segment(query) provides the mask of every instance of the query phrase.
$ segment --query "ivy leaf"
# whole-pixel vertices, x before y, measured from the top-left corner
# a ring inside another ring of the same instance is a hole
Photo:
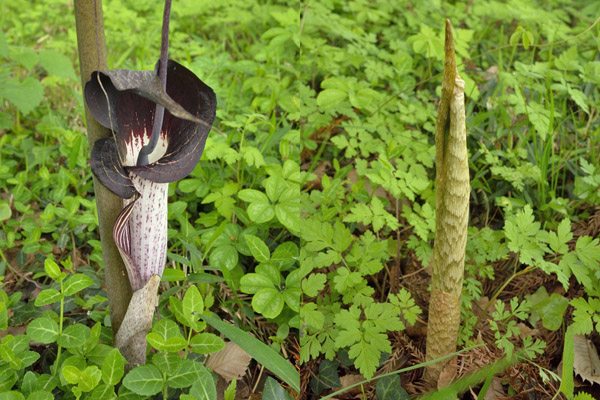
[[[192,324],[197,321],[199,317],[196,315],[203,313],[204,309],[204,302],[202,297],[200,294],[196,285],[191,285],[186,292],[183,299],[182,304],[182,310],[183,314],[188,321]]]
[[[47,344],[54,342],[57,338],[59,334],[59,328],[57,322],[49,318],[45,317],[36,318],[27,325],[27,334],[31,339],[40,343]]]
[[[108,385],[115,385],[119,383],[124,374],[124,369],[125,359],[121,354],[118,349],[114,348],[108,354],[105,358],[103,363],[101,367],[102,373],[102,380]]]
[[[392,375],[383,377],[377,381],[376,388],[376,394],[378,400],[411,400],[408,394],[402,387],[400,377],[397,375]]]
[[[65,281],[64,286],[64,290],[65,296],[70,296],[92,285],[93,285],[93,280],[89,276],[82,274],[78,273],[72,275]]]
[[[199,399],[213,399],[217,398],[216,384],[210,372],[201,363],[200,365],[201,369],[200,370],[198,379],[194,383],[191,388],[189,393]]]
[[[55,289],[45,289],[40,292],[35,300],[34,306],[39,307],[50,304],[60,301],[63,297],[59,291]]]
[[[200,354],[205,354],[214,353],[221,350],[225,347],[225,342],[219,337],[211,333],[198,333],[192,337],[190,343],[190,347],[193,352]]]
[[[163,385],[163,378],[161,373],[155,365],[147,364],[148,365],[143,365],[133,368],[125,377],[123,381],[124,386],[137,394],[144,396],[151,396],[161,392]]]
[[[76,348],[82,347],[85,343],[90,333],[90,328],[81,324],[75,324],[67,327],[59,336],[57,340],[58,344],[68,349]]]
[[[276,380],[271,377],[267,377],[267,378],[263,392],[262,400],[294,400],[287,392]]]

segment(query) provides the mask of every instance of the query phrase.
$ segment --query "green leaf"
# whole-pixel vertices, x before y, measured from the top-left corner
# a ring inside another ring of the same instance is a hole
[[[272,220],[275,215],[275,210],[272,204],[268,202],[261,202],[257,201],[250,204],[247,209],[248,216],[252,221],[259,224],[266,223]]]
[[[263,391],[262,400],[294,400],[287,392],[276,380],[271,377],[267,377]]]
[[[376,389],[377,400],[410,400],[408,393],[402,388],[401,381],[399,375],[392,375],[383,377],[377,380]]]
[[[127,388],[123,385],[121,385],[118,390],[118,399],[121,400],[146,400],[147,398],[146,396],[142,396],[134,392]]]
[[[171,312],[175,315],[177,321],[186,326],[190,326],[190,323],[186,318],[183,313],[182,308],[182,304],[180,300],[177,298],[172,296],[170,297],[169,298],[169,304]]]
[[[164,349],[163,351],[167,352],[174,353],[178,352],[184,349],[187,345],[187,341],[183,338],[174,337],[166,340],[164,344]]]
[[[199,399],[217,399],[216,387],[215,382],[210,372],[202,364],[198,364],[204,368],[200,370],[200,374],[199,379],[195,381],[191,388],[189,393],[195,396]]]
[[[39,307],[57,302],[62,299],[62,295],[58,290],[54,289],[45,289],[39,293],[34,303],[36,307]]]
[[[24,394],[27,395],[32,392],[38,390],[40,386],[38,383],[37,379],[37,375],[33,372],[31,371],[27,371],[24,375],[22,379],[21,389]]]
[[[18,380],[18,376],[12,369],[8,368],[0,368],[0,392],[6,391],[10,390],[13,386]]]
[[[3,202],[1,203],[0,204],[0,221],[2,221],[10,219],[12,212],[9,204]]]
[[[321,88],[324,89],[337,89],[346,92],[350,90],[350,88],[346,79],[336,77],[332,77],[330,78],[324,79],[321,83]]]
[[[573,235],[571,232],[571,224],[570,219],[566,218],[561,221],[558,227],[557,232],[548,232],[548,236],[545,240],[549,245],[552,250],[556,252],[561,254],[565,254],[569,251],[567,243],[572,239]]]
[[[23,115],[27,115],[37,107],[42,102],[44,93],[44,87],[38,80],[32,77],[26,77],[22,82],[15,78],[9,78],[2,82],[0,80],[0,98],[4,98],[16,106]]]
[[[0,57],[8,57],[9,53],[9,47],[6,41],[6,39],[4,34],[1,29],[0,32]]]
[[[283,291],[283,295],[285,302],[291,310],[295,312],[299,312],[300,306],[300,301],[301,293],[300,288],[296,287],[290,287],[292,288],[287,288]]]
[[[325,274],[321,273],[317,273],[315,274],[310,274],[307,278],[302,280],[302,291],[309,297],[315,297],[320,291],[324,289],[324,286],[327,278]]]
[[[562,379],[559,390],[568,398],[572,398],[574,390],[574,381],[573,377],[574,373],[573,369],[574,365],[574,339],[573,337],[574,333],[572,329],[568,328],[565,334],[564,342],[563,355]]]
[[[579,260],[588,268],[593,271],[597,269],[600,262],[600,247],[599,243],[600,239],[596,238],[596,240],[589,236],[580,236],[577,241],[575,251]]]
[[[244,189],[238,192],[238,198],[246,202],[255,203],[253,202],[268,203],[268,199],[265,193],[254,189]]]
[[[44,268],[47,275],[54,280],[56,280],[60,277],[61,273],[59,266],[57,265],[55,261],[47,257],[44,264]]]
[[[150,332],[146,335],[146,339],[148,343],[149,344],[155,349],[159,351],[165,351],[165,348],[166,340],[164,339],[158,334],[154,332]]]
[[[233,379],[226,389],[224,393],[224,400],[233,400],[235,399],[236,389],[237,384],[235,379]]]
[[[25,398],[23,394],[17,391],[6,391],[8,392],[4,392],[0,393],[0,400],[25,400]]]
[[[170,338],[183,338],[179,327],[176,322],[170,319],[164,318],[158,321],[154,324],[151,331],[157,334],[163,339],[166,340]]]
[[[273,288],[264,288],[255,293],[251,303],[254,310],[267,318],[274,318],[278,316],[283,309],[284,303],[284,297],[279,291]]]
[[[65,281],[64,286],[64,290],[65,296],[70,296],[92,285],[93,285],[93,280],[89,276],[82,274],[78,273],[72,275]]]
[[[89,392],[93,390],[97,386],[101,379],[102,373],[98,367],[94,365],[88,366],[81,372],[80,379],[78,386],[79,389],[84,392]]]
[[[191,338],[190,344],[191,350],[196,353],[203,354],[213,353],[222,350],[225,346],[225,342],[219,337],[211,333],[198,333]]]
[[[184,193],[191,193],[196,191],[201,184],[201,181],[198,179],[186,179],[179,181],[178,186],[178,188]]]
[[[573,400],[596,400],[591,394],[581,391],[583,392],[578,392],[573,398]]]
[[[117,400],[117,397],[114,391],[114,387],[110,385],[100,384],[94,389],[86,399],[87,400]]]
[[[185,359],[180,362],[178,369],[168,378],[168,385],[173,388],[185,388],[202,379],[207,373],[212,381],[212,377],[205,366],[197,361],[193,360]],[[212,397],[207,397],[208,399]]]
[[[36,341],[40,343],[47,344],[54,342],[57,338],[59,334],[59,327],[57,322],[49,318],[41,317],[33,320],[28,324],[26,329],[27,333],[31,340]]]
[[[235,343],[266,368],[284,381],[293,388],[296,392],[300,393],[300,377],[298,372],[295,367],[273,349],[247,333],[236,327],[222,321],[216,315],[201,315],[203,319],[226,337]]]
[[[547,329],[554,331],[558,330],[562,326],[564,314],[569,304],[569,300],[559,294],[553,293],[552,295],[538,304],[534,309],[539,312],[542,318],[543,326]]]
[[[340,365],[337,361],[334,361],[325,359],[320,362],[318,374],[310,380],[310,387],[312,388],[313,392],[320,396],[324,390],[331,389],[341,387],[338,371],[337,371]]]
[[[132,369],[125,377],[123,381],[124,386],[137,394],[145,396],[151,396],[157,394],[162,390],[163,380],[161,372],[153,365],[142,365]]]
[[[182,360],[180,355],[175,353],[164,353],[155,353],[152,357],[152,363],[159,368],[159,370],[166,373],[171,376],[179,367]]]
[[[4,362],[8,363],[10,367],[14,370],[20,370],[22,367],[22,363],[21,359],[16,357],[15,353],[11,347],[7,343],[2,343],[0,346],[0,357]],[[6,337],[4,341],[6,342]]]
[[[300,310],[300,319],[310,327],[316,330],[322,329],[324,325],[324,316],[322,312],[317,310],[317,305],[314,303],[304,303]]]
[[[27,400],[54,400],[54,395],[50,392],[42,390],[38,390],[33,392],[28,395]]]
[[[67,327],[59,336],[57,340],[58,344],[68,349],[78,347],[82,347],[85,343],[88,337],[90,332],[90,328],[81,324],[75,324]]]
[[[254,273],[244,274],[240,280],[241,290],[245,293],[253,294],[263,289],[268,288],[273,288],[274,286],[273,281],[269,277],[262,274]]]
[[[182,310],[184,315],[186,319],[192,323],[198,320],[198,316],[194,314],[201,314],[204,310],[204,303],[203,299],[195,285],[191,285],[186,292],[183,299],[182,304]]]
[[[71,384],[78,384],[80,380],[81,371],[75,366],[71,365],[66,365],[61,370],[62,374],[67,382]]]
[[[297,261],[299,256],[299,251],[298,246],[293,242],[289,241],[280,244],[275,250],[271,256],[270,261],[277,264],[278,263],[281,265],[280,270],[284,270],[284,266],[287,267],[294,265]]]
[[[300,206],[299,202],[295,201],[285,201],[287,202],[282,202],[275,205],[275,214],[280,223],[288,229],[293,232],[298,232],[301,230],[302,222],[300,218]]]
[[[237,266],[238,262],[238,254],[237,250],[234,246],[230,245],[221,245],[214,248],[210,255],[209,259],[212,266],[223,269],[232,270]]]
[[[251,253],[258,262],[265,263],[269,261],[271,256],[269,249],[265,243],[261,239],[253,235],[247,234],[244,236],[247,243]]]
[[[347,93],[339,89],[325,89],[318,94],[317,99],[317,105],[321,108],[326,110],[331,109],[343,104],[347,97]]]
[[[70,59],[66,56],[54,50],[48,49],[50,50],[43,50],[39,52],[40,63],[44,69],[45,69],[51,74],[55,75],[59,77],[71,79],[75,80],[76,76]]]
[[[180,269],[166,268],[163,272],[161,279],[162,282],[167,282],[182,281],[186,279],[186,276],[183,270]],[[186,262],[188,262],[187,259]],[[189,264],[184,264],[187,265]]]
[[[125,360],[118,349],[114,348],[108,354],[104,360],[101,367],[102,375],[102,380],[108,385],[115,385],[119,383],[124,374],[124,370]]]

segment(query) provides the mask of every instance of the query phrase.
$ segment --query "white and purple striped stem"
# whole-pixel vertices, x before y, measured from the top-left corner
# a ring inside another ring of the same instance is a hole
[[[129,175],[132,182],[139,195],[124,201],[124,208],[115,221],[113,232],[114,240],[118,247],[127,269],[131,286],[133,291],[141,289],[153,274],[161,276],[165,266],[167,243],[167,217],[168,195],[168,183],[157,183],[140,177],[130,171]]]

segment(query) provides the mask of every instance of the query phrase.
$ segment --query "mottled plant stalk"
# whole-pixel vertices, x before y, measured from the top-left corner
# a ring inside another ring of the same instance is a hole
[[[426,360],[432,360],[454,352],[456,348],[460,319],[461,297],[464,269],[464,261],[467,236],[470,189],[464,103],[464,81],[460,78],[456,66],[454,47],[450,23],[447,19],[445,39],[445,60],[441,98],[436,123],[436,225],[433,262],[433,268],[426,347]],[[426,367],[425,378],[430,383],[436,383],[446,362],[438,362]]]
[[[132,293],[126,269],[113,239],[112,231],[115,219],[122,209],[122,199],[111,192],[94,178],[94,188],[98,215],[100,236],[102,248],[104,271],[108,297],[113,334],[117,333],[125,315]],[[83,87],[94,71],[107,69],[106,51],[101,0],[75,0],[74,5],[81,78]],[[92,149],[94,144],[98,139],[111,136],[111,131],[99,124],[91,114],[87,104],[85,104],[85,111],[89,148]]]

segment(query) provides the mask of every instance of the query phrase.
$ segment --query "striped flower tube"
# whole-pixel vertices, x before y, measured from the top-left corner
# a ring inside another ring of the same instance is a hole
[[[115,221],[113,236],[127,269],[131,286],[134,292],[142,288],[152,275],[161,276],[165,266],[167,242],[167,205],[168,183],[179,180],[189,175],[199,161],[216,112],[216,97],[213,91],[190,71],[176,62],[169,60],[167,67],[167,85],[165,93],[156,71],[111,70],[94,72],[84,88],[85,99],[95,119],[113,132],[113,137],[101,139],[94,144],[91,155],[91,165],[93,173],[101,183],[114,193],[124,199],[124,208]],[[138,159],[140,150],[149,144],[153,127],[156,103],[165,108],[163,123],[157,140],[153,141],[154,148],[148,154],[147,165],[139,166]]]

